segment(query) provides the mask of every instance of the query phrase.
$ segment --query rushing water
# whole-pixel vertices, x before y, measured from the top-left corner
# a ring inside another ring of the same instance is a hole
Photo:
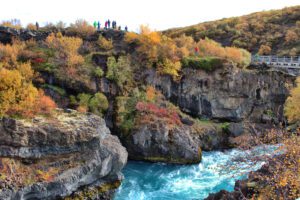
[[[230,191],[233,190],[235,181],[246,178],[249,172],[259,169],[264,163],[264,155],[273,155],[278,146],[265,146],[263,147],[259,147],[249,151],[233,150],[222,152],[217,151],[213,152],[203,152],[203,159],[200,164],[192,165],[176,165],[157,163],[135,162],[129,161],[123,171],[125,178],[115,196],[115,200],[174,200],[203,199],[211,193],[217,192],[223,189]]]

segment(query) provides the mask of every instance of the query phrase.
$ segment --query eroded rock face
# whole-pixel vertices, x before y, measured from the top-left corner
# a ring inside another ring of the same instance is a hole
[[[101,188],[101,192],[107,192],[115,187],[108,188],[107,185],[115,186],[122,178],[121,170],[127,162],[127,152],[116,136],[111,135],[109,130],[106,126],[104,120],[97,116],[80,114],[74,111],[67,112],[59,111],[54,118],[44,118],[42,117],[31,120],[18,120],[3,118],[0,123],[0,199],[6,200],[11,199],[55,199],[68,196],[82,188],[90,187]],[[103,190],[103,185],[106,185],[106,191]]]
[[[227,121],[238,122],[246,120],[258,123],[262,122],[262,115],[266,112],[271,111],[281,122],[283,118],[283,106],[289,93],[288,90],[293,84],[295,78],[289,75],[276,71],[268,71],[246,70],[239,69],[228,66],[222,69],[219,69],[211,73],[208,73],[204,71],[187,68],[183,70],[183,74],[182,79],[178,82],[174,82],[170,77],[157,75],[152,71],[147,71],[147,82],[153,85],[162,91],[165,96],[180,107],[184,111],[194,116]]]
[[[125,140],[125,145],[129,153],[129,158],[135,160],[144,160],[154,162],[165,162],[172,163],[181,164],[200,163],[202,155],[201,148],[200,144],[193,138],[193,134],[191,134],[191,129],[187,126],[180,126],[172,128],[167,127],[170,125],[160,122],[154,122],[152,123],[144,124],[135,129]]]

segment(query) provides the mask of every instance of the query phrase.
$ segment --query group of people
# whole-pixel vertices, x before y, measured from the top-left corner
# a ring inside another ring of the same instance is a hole
[[[117,28],[117,23],[116,21],[112,21],[112,23],[110,20],[106,20],[108,21],[105,21],[104,25],[104,29],[111,29],[109,28],[115,29],[122,30],[121,27],[122,26],[118,26]],[[95,29],[99,30],[101,29],[101,25],[100,21],[96,22],[95,20],[93,24],[93,25]],[[125,25],[125,29],[126,33],[128,31],[128,27],[126,26]]]

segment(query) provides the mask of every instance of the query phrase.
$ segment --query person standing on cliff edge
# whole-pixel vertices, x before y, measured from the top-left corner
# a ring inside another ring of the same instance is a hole
[[[94,21],[93,25],[96,30],[97,24],[97,23],[98,22]]]
[[[108,28],[110,28],[110,23],[111,23],[109,19],[107,22]]]
[[[36,22],[36,30],[39,30],[39,24],[40,23]]]
[[[99,31],[100,29],[100,25],[101,27],[100,21],[98,21],[97,28]]]

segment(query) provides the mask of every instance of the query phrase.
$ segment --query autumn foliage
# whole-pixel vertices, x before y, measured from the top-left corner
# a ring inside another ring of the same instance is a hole
[[[82,38],[90,36],[95,33],[95,31],[94,27],[89,24],[86,20],[80,19],[74,23],[73,22],[67,30],[67,33],[68,35],[77,36]]]
[[[259,55],[269,55],[271,52],[272,51],[270,46],[266,45],[261,45],[258,52]]]
[[[285,37],[285,41],[288,43],[298,42],[297,41],[299,40],[299,36],[296,32],[292,30],[288,30]]]
[[[37,101],[36,105],[37,113],[45,115],[49,115],[57,106],[55,102],[48,96],[46,96],[42,90],[39,90],[39,95],[36,101]]]
[[[152,102],[156,99],[156,91],[154,87],[152,86],[147,86],[146,91],[146,100]]]
[[[283,154],[279,156],[270,159],[268,167],[268,173],[262,174],[256,177],[260,182],[260,187],[255,188],[258,194],[253,196],[253,198],[256,197],[258,199],[286,199],[288,200],[297,199],[300,195],[300,140],[299,136],[295,136],[290,137],[286,137],[283,141],[283,146],[279,150],[283,152]]]
[[[142,102],[138,102],[136,106],[137,111],[142,112],[140,113],[145,113],[144,118],[144,119],[148,117],[154,116],[156,119],[160,119],[166,121],[168,125],[181,125],[181,121],[179,116],[177,112],[176,111],[161,107],[158,107],[156,104],[152,103]]]
[[[82,44],[82,39],[74,37],[67,37],[63,36],[60,34],[55,35],[53,32],[51,35],[47,37],[46,42],[47,46],[52,49],[56,50],[56,58],[61,65],[68,67],[75,67],[82,64],[84,60],[82,56],[78,54],[78,50]]]
[[[297,87],[296,87],[293,89],[291,91],[290,97],[287,99],[285,107],[285,113],[288,118],[289,122],[293,123],[294,122],[300,121],[300,85],[300,78],[298,78],[297,81]]]
[[[6,45],[0,44],[0,116],[7,115],[16,115],[26,117],[32,117],[36,114],[50,114],[52,110],[56,107],[55,103],[51,99],[51,98],[44,95],[43,91],[38,91],[38,89],[32,85],[32,81],[35,77],[35,74],[31,67],[30,62],[21,63],[17,60],[24,54],[26,46],[29,45],[30,42],[25,43],[20,41],[15,40],[11,45],[9,44]]]
[[[18,57],[20,53],[24,50],[25,46],[25,44],[24,43],[17,40],[15,40],[12,45],[9,44],[5,45],[1,43],[0,44],[0,63],[1,61],[3,65],[7,67],[16,65],[17,63]]]
[[[281,55],[299,55],[300,51],[299,44],[296,39],[298,35],[298,40],[299,42],[300,28],[300,19],[299,21],[300,6],[288,7],[283,9],[252,13],[248,15],[223,19],[180,28],[175,28],[162,32],[171,38],[175,38],[185,34],[185,35],[193,37],[196,42],[207,37],[214,40],[220,41],[224,45],[229,46],[233,46],[246,49],[254,54],[258,53],[258,51],[261,45],[267,45],[272,49],[274,54]]]
[[[208,57],[206,56],[212,57],[216,57],[229,60],[230,61],[242,67],[248,66],[249,65],[251,61],[251,57],[250,53],[243,49],[238,48],[234,47],[222,47],[221,44],[207,38],[203,39],[202,39],[197,43],[197,47],[198,45],[200,51],[199,52],[200,57]]]

